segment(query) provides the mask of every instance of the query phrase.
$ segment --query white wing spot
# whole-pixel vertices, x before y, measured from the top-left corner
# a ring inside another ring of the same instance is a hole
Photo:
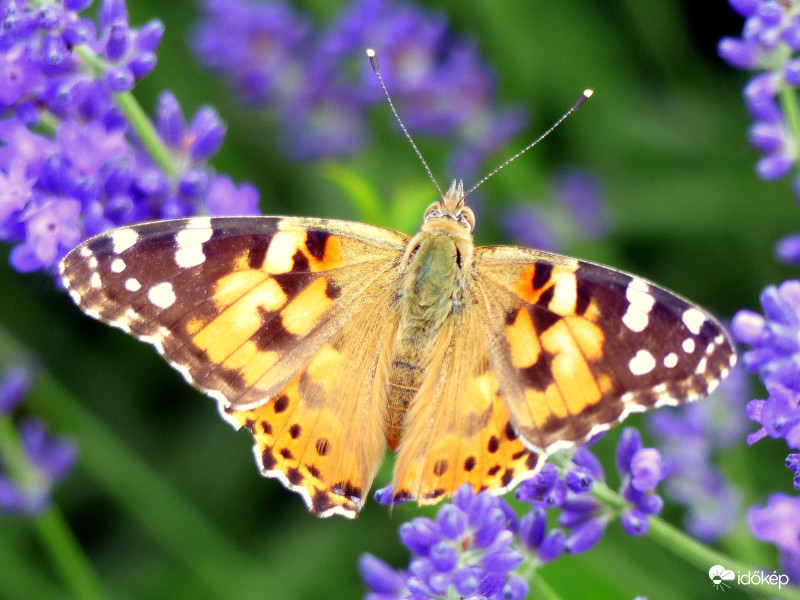
[[[175,302],[176,298],[172,285],[168,282],[164,282],[151,287],[148,291],[148,298],[152,303],[160,308],[165,309],[171,306]]]
[[[115,258],[112,262],[110,266],[111,271],[115,273],[121,273],[126,267],[125,261],[120,258]]]
[[[198,244],[198,245],[183,247],[179,248],[175,253],[174,259],[177,265],[182,268],[190,268],[201,264],[205,261],[206,257],[203,251],[202,246]]]
[[[88,245],[82,245],[79,250],[79,253],[81,257],[86,258],[90,257],[92,254],[92,252]]]
[[[196,266],[201,264],[205,261],[206,257],[203,251],[202,244],[208,241],[213,234],[211,223],[209,218],[200,218],[192,220],[186,228],[178,232],[176,236],[176,243],[178,247],[174,257],[177,265],[182,268],[187,268]]]
[[[98,261],[96,257],[91,255],[88,259],[87,264],[90,269],[97,269],[98,265]]]
[[[97,272],[95,272],[91,274],[89,283],[92,288],[97,288],[95,289],[102,287],[102,284],[100,276]]]
[[[695,370],[695,373],[699,374],[705,372],[707,368],[707,358],[704,356],[698,363],[698,364]]]
[[[665,356],[663,362],[664,366],[668,368],[672,368],[676,366],[678,362],[678,355],[673,352],[671,352]]]
[[[682,343],[682,349],[688,354],[692,354],[695,350],[696,345],[694,339],[690,338],[686,338]]]
[[[110,234],[114,253],[119,254],[133,246],[137,241],[139,237],[138,233],[132,229],[128,228],[120,228],[112,231]]]
[[[294,264],[293,257],[297,251],[305,242],[305,233],[294,231],[280,231],[274,235],[269,244],[264,262],[261,268],[265,271],[272,274],[280,274],[289,272]]]
[[[626,289],[626,297],[629,303],[626,311],[622,319],[623,323],[631,330],[635,332],[641,332],[647,327],[649,320],[649,314],[655,303],[655,298],[649,293],[650,289],[648,284],[640,278],[634,277],[628,285]]]
[[[652,371],[656,365],[656,362],[652,354],[646,350],[639,350],[635,356],[630,360],[628,366],[632,374],[637,375],[644,375]]]
[[[125,281],[124,285],[125,289],[131,292],[137,292],[142,287],[140,283],[136,278],[130,278]]]
[[[698,335],[702,326],[706,320],[705,316],[699,309],[692,307],[684,311],[682,318],[683,322],[692,334]]]
[[[80,294],[73,290],[69,290],[69,294],[74,303],[78,304],[79,306],[81,299]]]
[[[717,388],[719,385],[720,381],[718,380],[711,380],[708,384],[706,393],[709,394],[713,393]]]

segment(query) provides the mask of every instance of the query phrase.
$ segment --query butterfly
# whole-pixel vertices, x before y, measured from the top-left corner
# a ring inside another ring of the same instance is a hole
[[[72,250],[61,263],[61,278],[71,297],[85,313],[153,345],[188,382],[216,400],[222,417],[236,428],[248,428],[254,439],[254,455],[262,473],[300,494],[314,515],[356,517],[361,509],[387,448],[396,452],[392,482],[393,500],[432,504],[450,496],[463,484],[501,494],[537,473],[548,455],[583,443],[634,413],[689,402],[710,393],[737,362],[734,347],[723,326],[707,311],[641,277],[592,263],[529,248],[473,245],[474,214],[466,204],[462,181],[457,181],[426,210],[421,231],[413,236],[366,224],[337,220],[291,217],[198,217],[125,226],[93,237]]]

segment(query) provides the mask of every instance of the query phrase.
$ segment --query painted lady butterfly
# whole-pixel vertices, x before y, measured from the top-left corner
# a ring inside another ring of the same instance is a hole
[[[296,217],[206,217],[154,222],[119,228],[88,240],[67,255],[61,265],[62,280],[76,304],[89,315],[150,343],[193,385],[217,400],[221,415],[237,429],[244,426],[253,434],[255,458],[264,476],[275,478],[302,496],[311,512],[323,518],[335,514],[357,517],[388,447],[397,452],[393,477],[394,500],[432,504],[452,495],[462,483],[501,494],[535,474],[550,453],[583,443],[634,413],[684,403],[711,393],[737,361],[733,344],[722,326],[708,312],[642,278],[599,265],[532,249],[499,246],[473,247],[474,220],[461,180],[456,182],[427,209],[421,231],[413,236],[361,223]],[[431,172],[399,117],[379,74],[375,52],[366,52],[398,122],[432,179]],[[591,95],[590,90],[538,140],[483,178],[474,189],[549,133]]]
[[[247,427],[255,439],[254,451],[262,473],[301,495],[312,512],[321,517],[358,515],[387,447],[397,451],[393,479],[395,499],[431,504],[451,495],[463,482],[501,494],[536,473],[548,454],[583,443],[633,413],[685,403],[710,393],[736,362],[735,349],[721,324],[705,310],[641,278],[595,264],[532,249],[473,245],[474,218],[459,180],[426,211],[421,231],[413,237],[375,226],[344,221],[290,217],[189,218],[122,227],[85,241],[64,259],[60,273],[71,296],[85,313],[151,343],[190,383],[217,400],[221,415],[236,428]]]

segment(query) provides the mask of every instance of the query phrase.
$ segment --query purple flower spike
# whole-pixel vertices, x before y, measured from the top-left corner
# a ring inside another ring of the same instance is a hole
[[[493,598],[508,586],[509,594],[521,588],[513,572],[523,561],[523,554],[514,547],[516,518],[504,501],[485,492],[477,494],[466,484],[457,490],[453,503],[446,505],[440,509],[435,521],[421,517],[401,525],[399,532],[402,543],[412,551],[412,558],[402,588],[397,573],[376,559],[363,557],[360,564],[363,579],[376,594],[385,594],[374,598],[420,598],[445,597],[454,591],[465,596],[481,595]],[[406,589],[411,595],[399,596]]]
[[[539,548],[538,555],[539,560],[544,564],[554,561],[562,555],[566,548],[566,537],[564,533],[561,529],[553,529],[546,535]]]
[[[756,372],[767,381],[775,381],[791,389],[800,390],[800,365],[793,359],[800,339],[800,281],[789,280],[777,287],[769,285],[761,294],[761,303],[764,310],[764,318],[750,311],[741,311],[735,315],[732,324],[733,332],[742,341],[755,347],[744,354],[743,361],[748,370]]]
[[[522,600],[528,596],[529,585],[526,579],[521,576],[512,576],[504,586],[502,592],[502,596],[503,600]]]
[[[756,170],[760,178],[767,180],[773,180],[781,178],[789,172],[794,165],[796,158],[794,155],[779,154],[780,153],[765,156],[757,162]]]

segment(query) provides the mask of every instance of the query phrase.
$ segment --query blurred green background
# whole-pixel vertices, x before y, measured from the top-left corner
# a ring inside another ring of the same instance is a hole
[[[794,275],[772,258],[773,242],[798,228],[798,215],[788,181],[762,182],[754,174],[755,153],[744,141],[748,120],[740,95],[748,74],[732,70],[715,57],[715,45],[720,35],[738,35],[742,22],[724,2],[610,0],[606,1],[441,0],[421,4],[447,14],[455,32],[475,38],[486,61],[496,69],[500,101],[523,104],[532,114],[530,128],[492,162],[499,162],[547,128],[587,86],[596,95],[545,142],[483,187],[483,215],[476,232],[478,243],[502,242],[494,217],[514,199],[546,198],[553,170],[575,166],[600,176],[613,223],[612,235],[601,242],[573,243],[569,253],[639,273],[695,300],[726,319],[742,307],[756,308],[759,289]],[[356,598],[364,593],[355,568],[359,554],[370,551],[398,567],[408,563],[395,531],[402,522],[425,511],[403,505],[392,512],[370,500],[358,520],[319,520],[307,513],[300,497],[259,476],[251,458],[249,434],[235,433],[218,418],[214,403],[188,387],[149,347],[83,316],[45,275],[21,275],[7,266],[8,247],[0,252],[0,323],[39,358],[48,375],[36,388],[25,410],[44,417],[55,431],[78,439],[81,456],[78,468],[56,491],[56,500],[116,598],[258,598],[307,599]],[[263,213],[357,218],[349,202],[325,174],[326,164],[288,162],[278,151],[275,125],[240,108],[228,87],[198,66],[186,43],[197,13],[192,3],[128,0],[133,26],[158,16],[167,25],[157,68],[134,92],[149,113],[160,90],[173,90],[189,116],[204,103],[217,107],[230,130],[215,166],[238,181],[251,180],[261,191]],[[585,555],[562,558],[540,572],[563,598],[709,598],[713,593],[707,575],[644,539],[631,539],[615,523],[599,546]],[[0,516],[0,598],[57,598],[57,580],[27,520]],[[388,198],[429,184],[408,144],[393,130],[388,108],[369,113],[376,132],[369,150],[343,162]],[[782,465],[784,447],[765,442],[753,449],[738,448],[724,459],[748,502],[761,502],[769,490],[790,490],[790,478]],[[774,567],[772,549],[749,540],[742,528],[723,541],[725,551]],[[328,0],[294,2],[321,23],[333,17],[342,4]],[[445,145],[421,138],[418,142],[442,182]],[[600,442],[597,453],[610,460],[617,434]],[[668,506],[664,516],[679,523],[680,511]],[[376,484],[383,486],[391,470],[387,463]],[[422,214],[414,211],[402,223],[419,223]],[[725,598],[744,597],[736,589],[725,592]]]

